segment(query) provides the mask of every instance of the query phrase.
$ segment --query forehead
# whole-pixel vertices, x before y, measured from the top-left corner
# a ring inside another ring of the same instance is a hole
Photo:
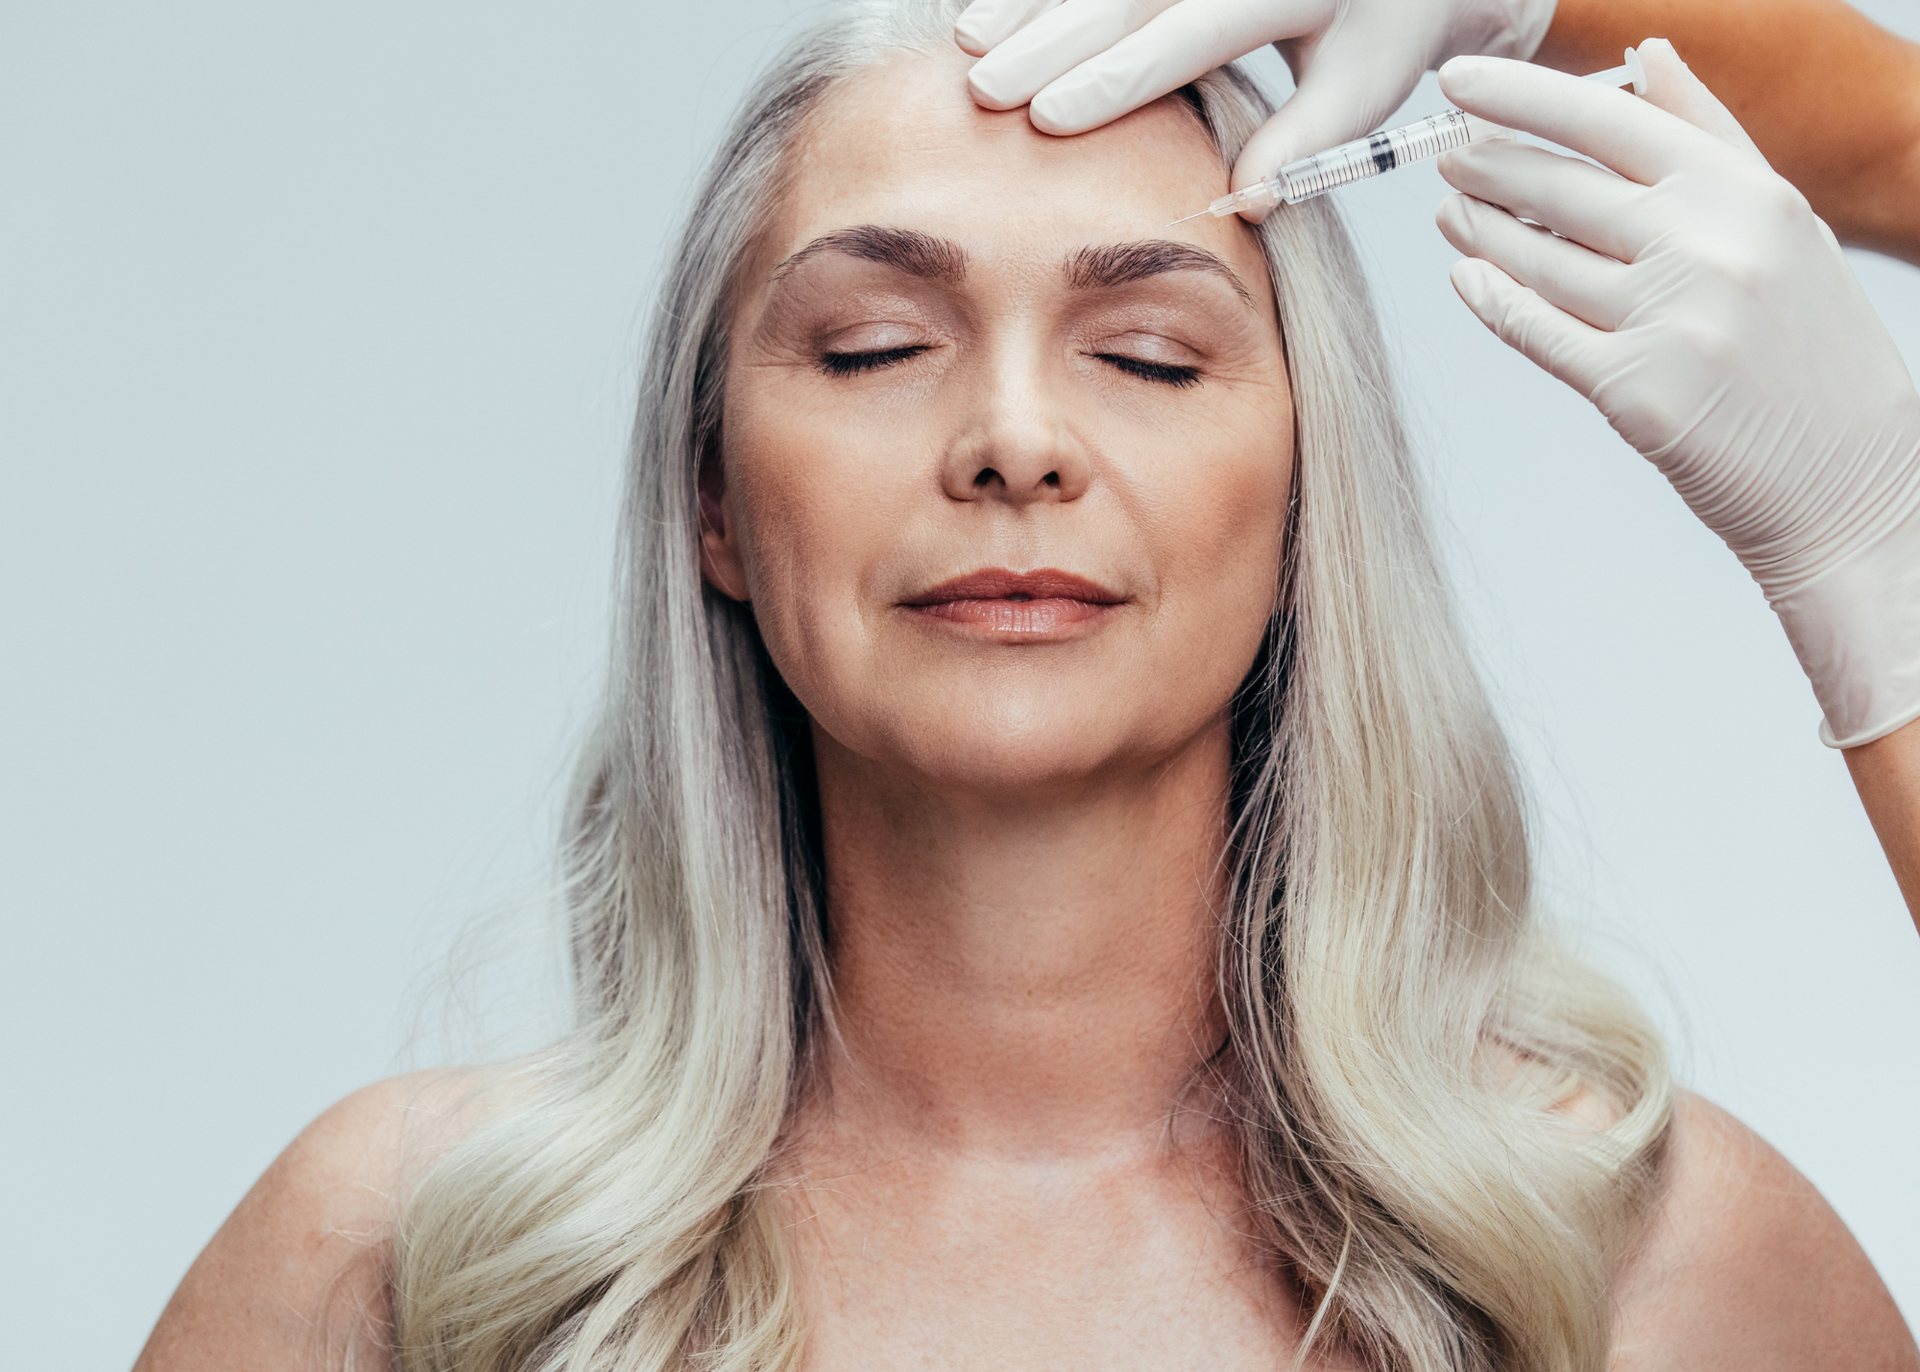
[[[900,53],[843,81],[825,97],[789,151],[791,179],[764,245],[776,261],[823,234],[851,224],[881,224],[913,229],[957,242],[972,260],[1061,259],[1087,246],[1151,239],[1187,241],[1227,259],[1256,293],[1266,281],[1264,260],[1253,234],[1241,220],[1203,218],[1168,228],[1225,191],[1229,173],[1190,105],[1170,96],[1090,133],[1060,139],[1034,130],[1025,110],[983,111],[969,97],[964,83],[971,60],[956,50],[951,54]]]

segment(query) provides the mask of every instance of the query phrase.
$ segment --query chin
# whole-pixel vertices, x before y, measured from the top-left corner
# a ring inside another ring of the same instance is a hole
[[[1065,793],[1157,768],[1225,718],[1225,702],[1215,711],[1152,710],[1150,697],[1119,690],[1077,690],[1057,680],[1042,692],[1011,690],[978,694],[961,702],[948,692],[923,708],[890,709],[852,750],[910,775],[929,788],[1002,798],[1058,799]]]
[[[1091,746],[1084,740],[1064,741],[1057,738],[1004,736],[985,739],[973,735],[927,738],[901,761],[928,786],[958,794],[990,795],[1010,802],[1022,797],[1048,801],[1094,783],[1117,767],[1125,767],[1127,749]]]

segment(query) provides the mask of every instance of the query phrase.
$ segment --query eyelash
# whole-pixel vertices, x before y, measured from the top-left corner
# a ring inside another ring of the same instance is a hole
[[[929,350],[926,345],[912,345],[893,349],[868,352],[827,352],[821,359],[821,369],[828,374],[837,377],[848,377],[895,365]]]
[[[914,345],[899,348],[868,352],[831,352],[824,354],[820,366],[827,374],[838,377],[849,377],[885,368],[910,359],[929,350],[926,345]],[[1094,356],[1123,372],[1141,379],[1182,389],[1198,384],[1198,368],[1153,362],[1116,354],[1095,354]]]
[[[1185,388],[1199,384],[1199,368],[1152,362],[1119,354],[1094,354],[1094,356],[1123,372],[1143,379],[1180,388]]]

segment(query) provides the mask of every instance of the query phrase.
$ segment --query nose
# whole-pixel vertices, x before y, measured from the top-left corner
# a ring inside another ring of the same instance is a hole
[[[1090,485],[1092,469],[1086,446],[1069,420],[1064,399],[1050,384],[1043,364],[1030,357],[1008,357],[998,364],[972,397],[965,424],[949,446],[942,468],[942,485],[950,499],[972,502],[994,501],[1020,507],[1049,502],[1078,500]]]

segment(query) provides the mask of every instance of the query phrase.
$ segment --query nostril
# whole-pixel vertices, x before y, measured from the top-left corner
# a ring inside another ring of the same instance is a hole
[[[1078,490],[1078,469],[1068,466],[1047,470],[1036,476],[1037,462],[1029,466],[1017,456],[1010,467],[981,466],[974,469],[966,487],[959,486],[957,478],[968,468],[950,469],[946,479],[955,482],[946,489],[951,498],[963,500],[1009,500],[1018,505],[1037,500],[1051,503],[1068,499],[1069,477],[1073,477]]]

